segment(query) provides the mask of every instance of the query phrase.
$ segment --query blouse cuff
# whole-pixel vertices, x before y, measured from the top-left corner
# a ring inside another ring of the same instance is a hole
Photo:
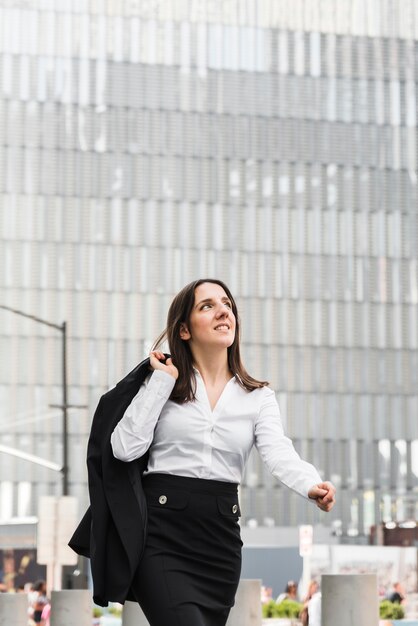
[[[314,502],[316,500],[309,498],[309,493],[310,489],[321,482],[322,482],[321,478],[319,477],[315,481],[311,480],[307,480],[304,486],[305,490],[305,497],[311,501]]]
[[[149,381],[148,385],[148,389],[155,393],[159,396],[168,399],[176,383],[176,379],[171,375],[161,370],[154,370]]]

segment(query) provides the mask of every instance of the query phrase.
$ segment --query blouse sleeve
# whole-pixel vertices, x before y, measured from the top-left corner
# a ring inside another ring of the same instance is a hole
[[[291,440],[285,435],[280,415],[279,407],[273,390],[266,387],[264,391],[265,395],[255,423],[255,444],[265,464],[273,475],[288,487],[307,498],[310,488],[323,481],[313,465],[301,459],[295,449]]]
[[[153,441],[154,430],[161,412],[171,393],[176,381],[171,375],[160,370],[155,370],[140,388],[111,435],[111,444],[114,456],[121,461],[128,462],[140,457],[147,451]]]

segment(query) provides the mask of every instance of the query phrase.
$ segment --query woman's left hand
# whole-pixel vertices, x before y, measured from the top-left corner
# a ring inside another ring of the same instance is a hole
[[[332,509],[335,503],[335,496],[336,490],[334,486],[331,482],[327,481],[313,486],[308,493],[309,498],[315,500],[318,507],[322,510],[328,512]]]

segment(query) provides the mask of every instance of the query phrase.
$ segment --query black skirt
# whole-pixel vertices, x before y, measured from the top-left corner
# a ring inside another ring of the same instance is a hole
[[[132,589],[151,626],[225,626],[230,610],[233,605],[241,569],[241,541],[238,521],[240,513],[237,491],[237,484],[163,474],[152,473],[144,477],[143,482],[148,508],[148,525],[145,551],[136,575]]]

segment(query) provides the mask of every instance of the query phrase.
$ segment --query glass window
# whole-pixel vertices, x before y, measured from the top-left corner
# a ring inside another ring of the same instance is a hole
[[[369,121],[369,103],[371,95],[369,92],[369,81],[365,79],[359,80],[354,84],[356,93],[355,92],[354,102],[355,110],[354,119],[362,124],[367,124]]]
[[[391,316],[391,323],[392,343],[393,347],[400,349],[402,348],[402,332],[403,328],[402,321],[402,309],[400,304],[395,304],[390,308]]]
[[[149,20],[141,22],[142,45],[141,48],[141,62],[153,65],[157,63],[158,50],[157,49],[157,35],[158,31],[157,22],[154,20]]]
[[[406,443],[403,439],[398,439],[394,444],[392,450],[394,457],[394,461],[395,483],[398,490],[406,487],[406,475],[407,471],[406,456],[407,451],[406,448]],[[406,518],[400,518],[402,521]]]
[[[401,122],[400,96],[400,84],[399,80],[391,80],[389,84],[390,92],[390,123],[394,126],[400,126]]]
[[[223,40],[228,42],[224,49],[223,68],[229,70],[239,70],[239,62],[240,42],[239,37],[243,30],[234,25],[232,26],[224,26],[223,31]]]
[[[55,25],[55,19],[56,13],[52,11],[41,11],[39,14],[39,38],[38,42],[39,50],[39,54],[51,57],[53,57],[55,53],[55,36],[56,32]]]
[[[181,73],[186,74],[190,73],[191,57],[191,25],[187,22],[182,22],[180,25],[180,60],[180,69]]]
[[[196,42],[195,44],[196,48],[195,52],[196,58],[196,62],[198,74],[201,77],[205,77],[207,74],[208,58],[207,60],[208,50],[207,48],[208,44],[208,25],[201,22],[196,25]]]
[[[285,75],[289,74],[289,67],[288,36],[288,32],[284,31],[278,31],[278,39],[277,48],[278,58],[277,62],[278,68],[278,72]]]
[[[387,239],[388,255],[398,257],[402,255],[401,239],[401,215],[399,211],[393,211],[387,215],[388,226],[387,233]]]
[[[2,42],[2,48],[5,52],[9,52],[13,54],[21,54],[21,37],[22,33],[21,24],[21,15],[22,13],[20,8],[11,6],[13,8],[3,8],[1,16],[4,21],[1,22],[4,26],[2,34],[3,41]]]
[[[6,98],[12,96],[13,90],[13,59],[12,55],[8,54],[2,54],[2,71],[0,76],[1,82],[1,87],[3,94]]]
[[[398,259],[392,259],[389,263],[389,267],[390,271],[389,276],[391,280],[389,288],[391,292],[391,296],[390,300],[395,303],[400,303],[402,300],[402,278],[403,272],[401,272],[401,261]]]
[[[24,122],[25,106],[17,101],[11,101],[5,110],[4,129],[5,142],[7,146],[20,147],[26,143],[25,138],[25,126]],[[34,135],[36,133],[28,133],[27,146],[34,142]],[[30,130],[34,130],[33,125]],[[39,145],[36,142],[35,145]]]
[[[100,60],[105,60],[107,57],[107,44],[111,37],[109,24],[110,20],[106,15],[98,15],[91,18],[92,27],[91,28],[92,33],[91,50],[91,57]],[[138,34],[137,44],[140,45],[141,41],[141,38]],[[135,62],[139,62],[139,52],[135,59]],[[135,29],[136,22],[133,28]],[[134,33],[137,34],[136,29]]]
[[[304,76],[305,70],[305,35],[304,31],[295,31],[293,35],[294,51],[294,71],[296,75]]]
[[[416,439],[412,441],[411,446],[411,455],[412,467],[412,471],[416,479],[418,478],[418,440]]]
[[[349,255],[351,258],[354,253],[354,248],[353,235],[354,231],[353,216],[353,211],[341,211],[338,216],[339,226],[339,243],[338,245],[340,254]]]
[[[309,34],[310,46],[310,72],[311,76],[315,77],[319,77],[321,74],[321,34],[318,32],[312,32]]]
[[[10,481],[0,481],[0,519],[4,521],[10,520],[13,516],[14,497],[13,483]]]
[[[129,61],[132,63],[136,63],[140,62],[140,55],[141,33],[141,22],[137,17],[131,16],[128,22],[127,26],[129,29],[129,39],[128,39],[130,48],[129,51]],[[172,31],[172,22],[166,22],[166,36],[169,42],[170,40],[170,34]]]
[[[408,306],[407,311],[407,315],[409,316],[408,323],[408,342],[407,340],[408,345],[411,350],[418,348],[418,318],[417,307],[412,306]]]
[[[217,69],[219,70],[222,68],[223,38],[222,26],[219,24],[209,24],[208,29],[208,66],[213,69]]]
[[[328,341],[330,346],[336,347],[338,343],[338,336],[337,331],[338,327],[337,320],[337,306],[336,302],[330,302],[328,305]]]
[[[29,100],[31,96],[30,89],[31,86],[30,73],[31,68],[30,63],[30,58],[25,55],[21,55],[20,60],[19,85],[19,98],[24,101]]]
[[[128,38],[124,36],[127,30],[128,24],[128,20],[126,20],[121,16],[113,16],[110,22],[113,32],[113,53],[112,57],[115,62],[122,62],[126,58],[125,51],[128,47]]]
[[[322,320],[321,307],[321,301],[316,301],[311,304],[310,324],[308,342],[313,344],[315,346],[320,346],[322,338],[321,327]]]
[[[415,83],[411,80],[407,80],[405,83],[405,105],[406,109],[405,116],[405,123],[407,127],[415,128],[417,124],[417,117],[416,113],[417,109],[416,88]]]

